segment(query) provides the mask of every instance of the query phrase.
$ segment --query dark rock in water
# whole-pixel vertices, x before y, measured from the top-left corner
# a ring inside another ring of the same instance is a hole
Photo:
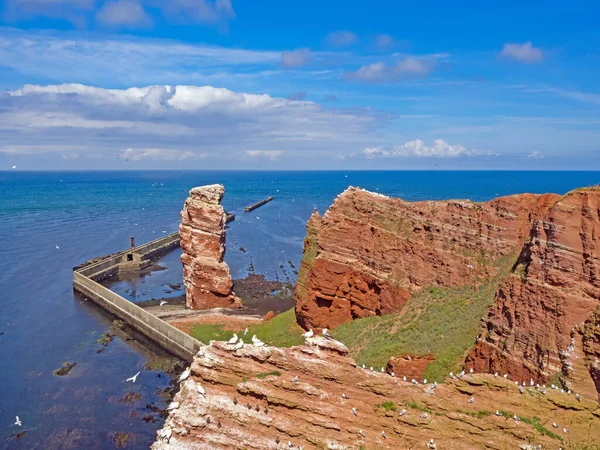
[[[63,362],[63,366],[61,368],[54,370],[54,374],[58,376],[65,376],[75,367],[76,363],[77,362]]]
[[[17,440],[21,440],[25,435],[26,433],[25,429],[24,431],[19,431],[21,432],[11,434],[10,437]]]
[[[125,448],[127,444],[127,443],[130,439],[130,433],[120,432],[115,433],[115,434],[113,438],[113,442],[114,442],[117,448]]]

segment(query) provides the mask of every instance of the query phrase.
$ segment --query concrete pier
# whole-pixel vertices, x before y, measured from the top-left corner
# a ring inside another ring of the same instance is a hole
[[[245,212],[250,212],[267,203],[275,199],[273,198],[275,197],[271,196],[267,198],[251,205],[246,207],[245,210]]]
[[[179,245],[179,233],[174,233],[138,247],[128,249],[118,253],[95,259],[74,268],[73,288],[83,294],[151,339],[165,349],[190,363],[201,346],[200,342],[112,291],[98,282],[118,273],[123,264],[148,261],[152,258],[164,253]]]

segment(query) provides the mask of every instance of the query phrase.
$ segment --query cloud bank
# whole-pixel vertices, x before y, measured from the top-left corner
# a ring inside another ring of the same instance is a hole
[[[533,64],[543,61],[544,55],[541,49],[533,47],[532,43],[529,41],[523,44],[506,43],[502,49],[501,56],[524,63]]]
[[[394,147],[389,150],[379,147],[367,147],[363,149],[363,154],[366,158],[385,157],[408,157],[429,158],[433,157],[438,158],[453,158],[461,156],[492,156],[492,153],[474,149],[468,149],[464,146],[460,144],[451,145],[442,139],[436,139],[432,145],[427,145],[421,139],[416,139]]]

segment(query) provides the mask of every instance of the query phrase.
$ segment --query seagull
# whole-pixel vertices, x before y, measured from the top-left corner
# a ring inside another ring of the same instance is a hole
[[[314,333],[312,329],[309,330],[301,335],[305,338],[312,338],[314,335]]]
[[[179,379],[179,382],[181,382],[185,380],[190,376],[191,372],[190,368],[188,367],[181,375]]]
[[[534,386],[535,383],[534,383],[533,379],[530,379],[530,386]]]
[[[468,399],[468,403],[473,403],[474,401],[474,397],[472,397]]]
[[[167,301],[164,301],[164,300],[160,302],[159,306],[161,307],[166,304],[167,304]]]
[[[495,415],[498,416],[502,416],[502,413],[498,410],[496,410]]]
[[[244,342],[243,339],[240,339],[238,343],[235,346],[235,350],[239,350],[240,349],[244,346]]]
[[[552,425],[554,428],[558,428],[558,426],[554,421]]]
[[[238,339],[237,333],[236,335],[234,332],[232,339],[231,337],[228,341],[228,344],[232,345],[237,343]]]
[[[347,399],[349,398],[347,394],[346,393],[342,393],[342,398]]]
[[[293,377],[291,381],[294,383],[296,383],[298,380],[298,376],[294,376],[296,377]]]
[[[248,327],[246,327],[244,331],[244,334],[245,336],[248,332]]]
[[[575,396],[578,401],[581,401],[581,396],[578,394],[575,395]]]
[[[428,414],[426,411],[421,417],[421,418],[426,419],[428,418]]]
[[[362,364],[362,369],[366,369],[366,368],[365,364]]]
[[[130,381],[134,383],[135,383],[137,378],[140,373],[138,370],[138,373],[137,373],[133,376],[125,380],[126,382]]]
[[[395,377],[395,373],[393,372],[391,372],[391,376],[394,377]]]
[[[18,167],[15,165],[13,165],[12,168],[14,170]]]
[[[359,429],[359,434],[364,438],[366,438],[366,436],[362,429],[360,431]]]
[[[407,411],[404,409],[402,409],[399,414],[399,416],[401,416],[405,415]]]
[[[542,391],[541,391],[543,395],[546,395],[547,391],[546,389],[542,389]]]
[[[520,421],[519,417],[515,415],[513,415],[513,419],[518,422],[519,421]]]
[[[470,368],[469,373],[472,374],[473,372],[473,368]]]
[[[370,371],[373,371],[374,370],[372,366],[370,367]]]
[[[424,379],[423,382],[424,385],[427,384],[427,379]]]
[[[521,386],[519,386],[519,389],[518,389],[521,394],[523,394],[525,391],[523,387]]]
[[[381,367],[380,371],[383,373],[385,372],[384,367]]]
[[[411,382],[413,385],[417,385],[419,383],[414,379],[412,379]]]
[[[167,426],[161,430],[158,431],[158,433],[159,437],[167,441],[168,442],[172,435],[172,431],[170,427]]]
[[[495,372],[494,375],[494,377],[497,377],[498,376],[498,372]]]
[[[322,335],[326,337],[327,338],[332,338],[332,336],[329,332],[327,328],[324,328],[322,331]]]
[[[166,409],[166,411],[170,411],[179,408],[180,404],[179,402],[175,401],[173,403],[172,401]]]
[[[407,379],[406,376],[403,376],[403,381],[405,381],[406,383]]]
[[[508,376],[508,374],[505,374],[503,376],[506,380]]]
[[[568,433],[568,429],[567,428],[563,428],[563,432],[566,433]]]
[[[20,419],[19,420],[19,416],[16,416],[16,418],[15,425],[20,426],[22,426],[22,423]]]
[[[251,339],[252,342],[255,343],[258,341],[261,341],[255,336],[257,335],[253,335]]]
[[[57,244],[56,247],[55,245],[56,249],[60,249],[60,248]]]
[[[387,437],[384,431],[381,432],[383,438],[386,439],[387,439]]]
[[[206,397],[206,392],[202,385],[198,383],[197,385],[197,389],[200,394],[204,397]]]
[[[357,412],[356,408],[352,408],[352,413],[356,416],[357,416]]]

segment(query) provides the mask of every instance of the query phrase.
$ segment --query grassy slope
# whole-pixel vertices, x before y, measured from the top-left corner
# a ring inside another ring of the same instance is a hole
[[[433,288],[425,289],[412,297],[405,312],[360,319],[345,323],[333,330],[334,337],[347,345],[358,363],[378,368],[386,365],[390,358],[405,353],[423,354],[432,353],[438,358],[428,366],[423,377],[433,381],[440,381],[451,371],[459,371],[466,351],[472,346],[479,331],[480,321],[491,304],[496,290],[509,273],[514,257],[508,257],[496,262],[499,272],[494,278],[477,289],[470,286],[455,288]]]
[[[269,321],[253,326],[248,326],[249,330],[246,336],[240,335],[246,342],[250,342],[250,338],[255,334],[260,339],[270,345],[281,347],[289,347],[302,344],[304,341],[301,335],[303,331],[296,323],[295,312],[293,308],[276,316]],[[205,325],[195,325],[190,334],[195,338],[206,344],[211,340],[227,340],[232,337],[234,331],[230,330],[224,330],[222,326],[218,325]]]

